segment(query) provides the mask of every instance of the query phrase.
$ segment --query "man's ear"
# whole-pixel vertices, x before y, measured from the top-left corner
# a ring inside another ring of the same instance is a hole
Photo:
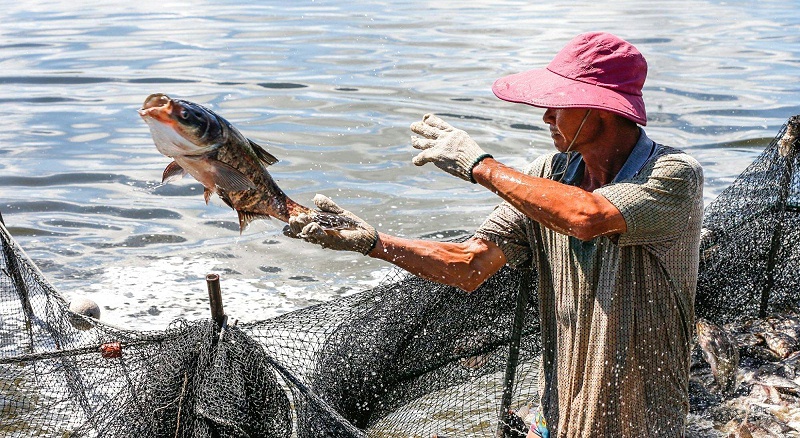
[[[613,126],[629,128],[633,128],[637,127],[637,123],[625,117],[610,111],[602,110],[596,110],[600,115],[600,117],[604,117],[603,122],[608,124],[608,126]]]

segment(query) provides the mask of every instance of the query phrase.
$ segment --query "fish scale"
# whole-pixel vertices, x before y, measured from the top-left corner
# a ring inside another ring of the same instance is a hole
[[[221,199],[232,208],[239,211],[259,216],[274,217],[284,222],[288,222],[289,217],[303,213],[309,213],[313,211],[297,203],[288,197],[279,187],[253,154],[243,153],[229,141],[216,150],[216,159],[229,164],[247,176],[257,188],[245,191],[229,191],[218,187],[217,192]]]
[[[211,194],[216,194],[229,206],[237,212],[241,232],[254,220],[273,217],[287,223],[290,217],[304,213],[308,214],[326,230],[356,229],[359,225],[350,218],[331,213],[308,208],[290,199],[271,177],[266,167],[279,161],[258,144],[248,139],[225,119],[204,106],[181,99],[173,99],[163,93],[155,93],[147,97],[139,113],[149,127],[156,147],[163,154],[174,159],[163,172],[162,182],[169,182],[189,173],[204,186],[204,197],[207,204]]]

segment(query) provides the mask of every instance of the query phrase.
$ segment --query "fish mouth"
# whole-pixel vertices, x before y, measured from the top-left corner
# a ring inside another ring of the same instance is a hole
[[[148,96],[145,100],[142,108],[138,110],[139,115],[144,118],[154,118],[165,123],[169,120],[173,110],[173,100],[165,94],[161,93],[155,93]]]
[[[207,145],[196,133],[197,129],[196,123],[187,123],[181,115],[185,110],[184,101],[174,100],[162,93],[154,93],[147,97],[138,112],[150,129],[156,148],[164,155],[169,157],[186,156],[198,156],[210,151],[216,144]]]

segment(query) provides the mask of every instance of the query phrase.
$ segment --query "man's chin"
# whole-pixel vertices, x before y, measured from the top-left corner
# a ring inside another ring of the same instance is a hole
[[[553,142],[554,148],[560,152],[565,152],[568,146],[559,141],[560,140],[560,136],[551,136],[551,138]]]

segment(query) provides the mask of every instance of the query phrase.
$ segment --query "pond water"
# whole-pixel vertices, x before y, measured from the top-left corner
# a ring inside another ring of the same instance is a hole
[[[200,185],[191,178],[156,188],[169,159],[159,154],[136,111],[149,93],[161,92],[210,106],[281,160],[270,172],[292,199],[309,206],[315,193],[327,194],[383,231],[410,237],[445,238],[473,231],[499,201],[494,195],[428,166],[413,167],[408,125],[433,111],[467,132],[498,159],[517,168],[553,147],[540,109],[500,101],[491,94],[490,85],[500,76],[545,65],[572,36],[589,30],[607,30],[633,42],[647,58],[650,72],[644,92],[650,120],[646,129],[651,139],[682,148],[700,161],[706,174],[705,200],[709,203],[764,149],[788,117],[800,113],[800,17],[791,1],[765,0],[760,2],[680,0],[649,3],[626,0],[532,2],[376,1],[237,2],[177,1],[98,2],[29,0],[4,4],[0,32],[0,111],[5,125],[0,134],[0,211],[9,230],[66,298],[86,295],[101,304],[103,320],[129,328],[161,328],[177,317],[196,318],[209,316],[205,274],[219,272],[226,313],[242,321],[259,320],[369,287],[379,281],[390,266],[355,254],[336,253],[283,237],[278,220],[256,222],[240,235],[235,214],[216,197],[206,206]]]

